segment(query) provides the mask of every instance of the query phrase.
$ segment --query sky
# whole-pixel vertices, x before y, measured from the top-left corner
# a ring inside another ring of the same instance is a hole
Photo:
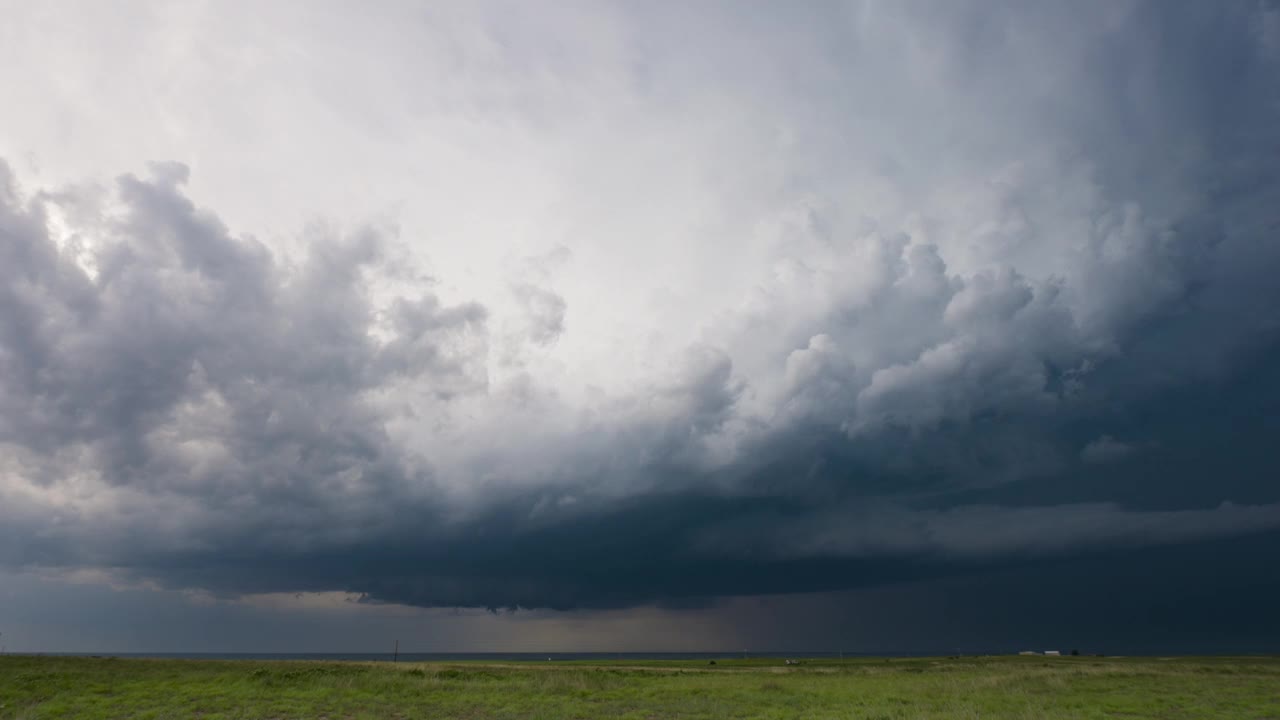
[[[0,1],[0,644],[9,651],[268,652],[481,651],[981,651],[1055,648],[1110,652],[1280,652],[1280,454],[1280,6],[1273,2],[448,2]]]

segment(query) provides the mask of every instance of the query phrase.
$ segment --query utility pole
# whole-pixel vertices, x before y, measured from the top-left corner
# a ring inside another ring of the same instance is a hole
[[[396,639],[393,654],[393,663],[398,662],[398,639]]]

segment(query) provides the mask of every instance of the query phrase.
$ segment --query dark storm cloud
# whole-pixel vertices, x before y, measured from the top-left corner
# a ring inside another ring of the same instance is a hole
[[[483,368],[473,367],[475,344],[483,345],[484,309],[476,305],[442,306],[432,295],[397,299],[385,313],[391,337],[378,344],[371,337],[377,316],[369,301],[366,277],[381,260],[383,240],[370,230],[339,238],[317,229],[308,254],[296,268],[284,268],[253,239],[232,238],[214,217],[195,208],[177,189],[186,170],[165,165],[152,182],[126,176],[118,182],[122,212],[101,217],[91,276],[48,238],[40,201],[24,209],[5,170],[3,359],[5,381],[0,392],[9,470],[49,491],[93,479],[114,490],[101,498],[110,519],[69,511],[24,516],[21,496],[11,501],[7,554],[21,563],[26,546],[39,554],[61,552],[126,564],[133,552],[156,542],[181,544],[188,533],[251,532],[263,542],[310,543],[356,517],[380,516],[382,499],[406,482],[429,483],[423,470],[408,470],[390,447],[367,392],[384,389],[402,377],[427,378],[429,388],[444,394],[483,386]],[[50,524],[65,523],[69,532],[42,545]],[[194,528],[212,513],[227,520],[227,527]]]
[[[938,70],[967,90],[1001,100],[986,111],[1051,122],[1051,136],[1089,160],[1089,182],[1058,182],[1077,166],[1032,163],[968,240],[978,268],[949,260],[939,246],[871,221],[852,231],[814,209],[803,225],[817,252],[786,257],[761,303],[730,317],[656,379],[584,409],[565,407],[531,380],[516,389],[489,384],[489,314],[479,303],[447,303],[400,263],[388,231],[309,229],[305,255],[290,259],[230,230],[184,195],[182,165],[157,165],[152,178],[122,177],[113,191],[24,196],[7,168],[0,179],[0,558],[13,567],[105,568],[125,578],[224,594],[343,590],[372,601],[435,606],[591,608],[693,603],[728,595],[839,590],[1073,557],[1100,562],[1107,554],[1280,529],[1280,493],[1268,444],[1280,415],[1280,215],[1280,113],[1276,43],[1260,5],[1151,5],[1105,20],[1089,42],[1060,50],[1063,93],[1011,99],[986,85],[1017,60],[1025,39],[1055,36],[1054,12],[995,12],[922,20],[963,63]],[[526,325],[515,336],[543,348],[568,331],[566,300],[537,277],[511,283]],[[461,461],[434,458],[397,431],[406,422],[429,434],[462,427]],[[492,424],[467,425],[468,401],[488,403]],[[81,234],[60,238],[54,214]],[[752,384],[763,366],[779,380]],[[1060,197],[1084,186],[1088,201]]]

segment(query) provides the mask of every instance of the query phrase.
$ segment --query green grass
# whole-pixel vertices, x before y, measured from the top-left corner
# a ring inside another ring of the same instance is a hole
[[[788,667],[779,660],[659,661],[380,664],[339,662],[174,660],[0,656],[0,719],[50,718],[219,718],[328,718],[636,718],[1027,718],[1280,718],[1280,658],[1159,658],[1023,657],[815,660]]]

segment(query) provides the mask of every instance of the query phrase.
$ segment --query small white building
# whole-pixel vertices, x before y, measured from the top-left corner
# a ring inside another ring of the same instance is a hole
[[[1043,655],[1050,656],[1059,656],[1061,655],[1060,651],[1056,650],[1046,650]]]

